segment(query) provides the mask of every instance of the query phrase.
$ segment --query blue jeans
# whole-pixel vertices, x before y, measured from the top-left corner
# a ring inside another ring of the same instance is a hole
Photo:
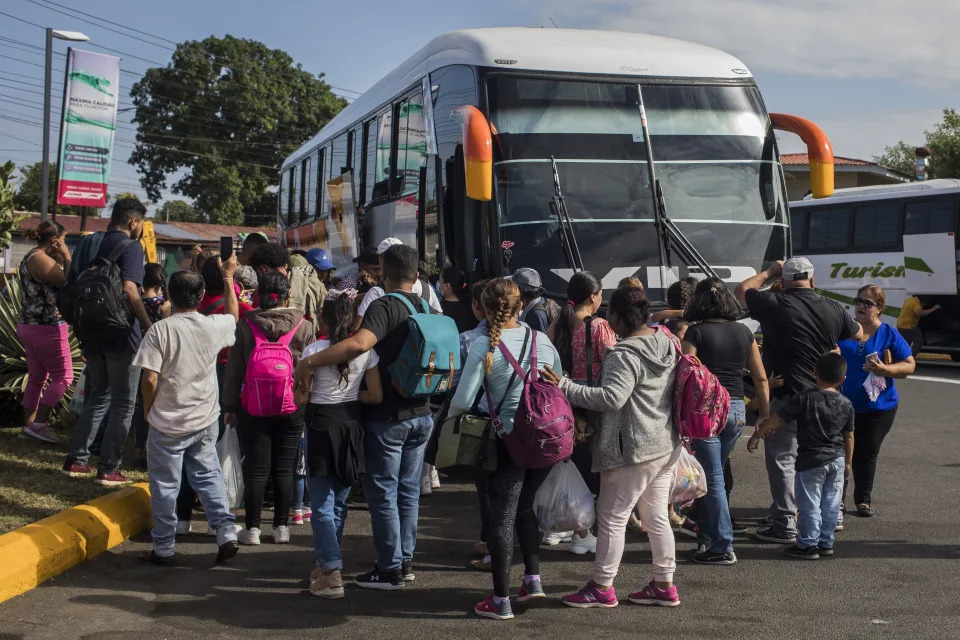
[[[795,495],[798,509],[797,534],[797,546],[804,548],[819,546],[823,548],[834,548],[835,529],[840,513],[844,480],[845,461],[843,457],[838,457],[820,466],[808,470],[795,472]]]
[[[363,438],[366,472],[363,479],[365,494],[370,512],[374,542],[378,557],[377,567],[382,571],[389,572],[400,569],[403,562],[412,559],[416,542],[420,489],[420,476],[426,447],[434,427],[431,415],[395,422],[365,421]]]
[[[86,353],[86,371],[85,401],[81,415],[71,435],[68,456],[85,465],[90,457],[90,448],[93,444],[104,416],[109,412],[109,418],[102,428],[104,433],[98,461],[98,473],[111,473],[119,468],[122,460],[124,445],[132,423],[141,372],[140,368],[132,366],[133,353],[118,352],[114,353]]]
[[[185,437],[173,437],[165,435],[154,428],[150,429],[147,440],[147,454],[151,500],[154,522],[152,533],[154,552],[162,557],[174,555],[175,532],[177,522],[176,503],[182,480],[182,468],[186,471],[187,479],[198,495],[205,512],[210,527],[217,531],[218,544],[237,539],[234,525],[235,517],[230,511],[216,446],[219,429],[218,424],[214,423],[206,429]]]
[[[708,493],[698,501],[698,545],[705,545],[712,553],[726,553],[732,551],[733,545],[732,521],[730,516],[724,482],[723,469],[739,438],[745,422],[745,404],[743,400],[732,400],[725,428],[717,437],[693,441],[694,455],[705,471],[707,482]]]
[[[327,476],[310,476],[308,480],[312,513],[311,524],[313,535],[316,566],[325,572],[343,568],[340,545],[347,514],[347,499],[352,486],[342,484],[338,478]]]

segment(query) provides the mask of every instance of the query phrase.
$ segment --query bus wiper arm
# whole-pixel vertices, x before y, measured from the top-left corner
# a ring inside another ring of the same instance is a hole
[[[561,189],[556,159],[551,155],[551,161],[555,193],[549,204],[558,220],[559,230],[559,238],[568,264],[576,273],[585,269],[569,214],[567,210]]]
[[[656,198],[659,211],[659,226],[663,234],[668,253],[671,249],[676,251],[680,256],[686,260],[688,265],[694,265],[706,276],[710,278],[717,278],[717,274],[694,246],[667,215],[662,189],[659,179],[655,179]]]

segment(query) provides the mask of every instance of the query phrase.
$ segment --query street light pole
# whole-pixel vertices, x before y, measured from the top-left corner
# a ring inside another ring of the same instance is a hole
[[[71,41],[86,41],[90,39],[81,33],[46,28],[44,93],[42,149],[42,174],[40,215],[42,223],[47,219],[49,194],[49,160],[50,126],[51,80],[52,72],[52,46],[54,38]]]
[[[49,152],[51,87],[53,28],[46,28],[45,61],[43,120],[42,167],[41,200],[40,222],[46,221],[48,213],[49,183]]]

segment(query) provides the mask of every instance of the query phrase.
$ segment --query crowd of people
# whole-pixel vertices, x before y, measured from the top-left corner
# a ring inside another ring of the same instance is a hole
[[[812,559],[834,554],[834,531],[842,529],[846,486],[852,482],[853,513],[873,517],[873,486],[881,444],[894,423],[898,402],[894,380],[914,372],[912,344],[882,320],[885,293],[873,284],[858,291],[854,317],[814,290],[814,266],[802,256],[778,263],[739,284],[733,293],[721,279],[684,279],[668,288],[667,309],[653,313],[641,281],[627,277],[609,297],[605,318],[599,317],[605,294],[599,277],[584,271],[570,277],[564,305],[546,297],[539,273],[523,267],[511,275],[470,284],[457,267],[443,268],[434,284],[423,278],[417,250],[392,237],[359,252],[356,274],[340,279],[326,250],[291,253],[259,234],[248,235],[236,256],[200,251],[167,279],[159,265],[146,264],[139,240],[145,211],[139,201],[123,199],[115,204],[107,233],[86,236],[72,258],[61,226],[50,221],[37,228],[37,247],[24,257],[19,272],[23,309],[18,329],[30,369],[24,399],[24,435],[57,443],[48,420],[74,378],[62,301],[74,282],[95,271],[110,286],[128,323],[122,330],[100,331],[81,316],[75,322],[85,361],[85,398],[61,471],[111,487],[128,482],[120,469],[128,433],[134,426],[137,462],[146,461],[154,513],[153,548],[143,559],[162,566],[175,563],[175,536],[189,532],[190,513],[199,498],[222,563],[244,546],[261,544],[263,506],[271,494],[273,543],[290,542],[289,526],[310,520],[315,545],[309,592],[330,600],[345,597],[341,543],[351,495],[368,504],[376,562],[352,581],[360,588],[397,591],[416,579],[414,567],[420,497],[440,485],[434,459],[443,423],[466,413],[486,413],[498,427],[490,443],[490,465],[478,465],[476,481],[480,524],[474,568],[492,572],[493,594],[474,608],[478,616],[512,619],[510,591],[515,538],[524,566],[517,601],[545,598],[539,548],[569,542],[573,554],[595,554],[592,575],[583,588],[562,598],[571,608],[612,607],[619,603],[614,588],[628,527],[646,531],[653,559],[652,580],[628,599],[642,605],[677,606],[675,531],[697,538],[692,561],[718,567],[737,563],[733,535],[746,530],[731,519],[732,453],[747,423],[758,425],[747,446],[753,452],[762,440],[771,496],[770,512],[755,538],[784,545],[790,557]],[[527,467],[506,444],[530,379],[556,385],[573,408],[571,462],[596,500],[596,524],[589,529],[542,533],[533,502],[551,467]],[[459,331],[460,362],[438,416],[427,397],[410,397],[395,378],[415,313],[447,315]],[[676,423],[676,371],[692,362],[707,369],[731,398],[714,435],[684,443]],[[242,455],[244,523],[234,522],[216,448],[227,429],[236,429]],[[671,504],[677,465],[684,445],[692,451],[706,478],[707,493],[690,505]],[[743,322],[745,315],[758,322],[763,347]],[[96,443],[97,467],[89,464]]]

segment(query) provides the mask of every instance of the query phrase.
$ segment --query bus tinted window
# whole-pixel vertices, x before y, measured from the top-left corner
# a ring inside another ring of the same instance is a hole
[[[301,193],[302,186],[300,177],[301,169],[300,165],[295,165],[291,171],[291,191],[290,208],[288,224],[292,225],[297,223],[300,219]]]
[[[364,141],[365,155],[363,185],[363,196],[360,200],[364,203],[371,201],[376,177],[375,168],[376,164],[377,134],[376,118],[365,124],[365,143]]]
[[[317,186],[317,219],[325,218],[327,214],[326,199],[326,181],[325,177],[326,159],[326,147],[320,149],[316,176]]]
[[[822,252],[843,251],[849,248],[849,235],[851,216],[851,209],[823,209],[810,212],[808,239],[808,250],[812,252]]]
[[[348,155],[348,135],[345,133],[336,137],[333,142],[331,161],[331,169],[330,178],[339,177],[348,167],[348,163],[347,159]]]
[[[857,206],[855,216],[853,246],[858,250],[864,251],[873,250],[902,250],[900,227],[900,218],[901,206],[896,203],[879,203]]]
[[[455,108],[466,105],[477,105],[476,79],[473,71],[470,67],[453,65],[435,71],[430,75],[434,108],[435,131],[439,156],[445,161],[453,157],[457,145],[460,139],[460,124],[450,115]]]
[[[313,177],[311,157],[309,157],[302,162],[301,175],[300,213],[299,221],[303,222],[316,215],[316,204],[314,196],[315,191],[312,187]]]
[[[353,177],[353,185],[355,197],[360,199],[360,188],[362,168],[363,150],[363,131],[362,127],[357,127],[353,133],[353,156],[351,162],[351,166]]]
[[[810,214],[806,211],[799,211],[797,212],[791,212],[791,227],[792,249],[795,255],[800,253],[806,248],[807,232],[807,225]]]
[[[279,218],[284,225],[288,221],[289,204],[288,200],[289,196],[289,176],[290,170],[288,170],[282,174],[278,193],[279,209]]]
[[[375,158],[376,162],[371,200],[378,200],[388,197],[389,193],[390,161],[391,157],[392,125],[393,112],[391,108],[378,116],[376,121],[375,140]]]
[[[954,215],[954,202],[946,200],[916,202],[906,203],[906,213],[904,229],[904,234],[908,235],[951,232],[955,230]]]

